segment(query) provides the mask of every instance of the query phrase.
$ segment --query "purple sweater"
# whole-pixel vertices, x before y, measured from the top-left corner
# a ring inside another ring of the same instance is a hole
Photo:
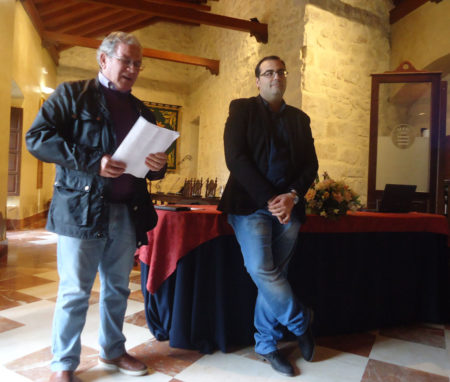
[[[134,106],[129,92],[124,93],[119,91],[101,86],[106,99],[108,109],[110,113],[116,139],[117,148],[126,136],[140,115]],[[131,199],[134,191],[134,176],[128,174],[124,174],[117,178],[112,178],[111,187],[107,195],[107,200],[113,203],[124,203]]]

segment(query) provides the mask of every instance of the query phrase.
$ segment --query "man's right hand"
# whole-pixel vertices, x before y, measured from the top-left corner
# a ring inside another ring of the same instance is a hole
[[[111,159],[111,155],[107,154],[102,157],[101,161],[99,175],[105,177],[114,178],[118,177],[123,174],[126,169],[126,164],[122,162]]]

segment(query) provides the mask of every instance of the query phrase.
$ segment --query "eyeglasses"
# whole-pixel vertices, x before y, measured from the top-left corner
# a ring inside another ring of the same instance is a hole
[[[261,74],[259,75],[268,78],[273,78],[277,73],[278,77],[283,78],[287,77],[288,73],[285,69],[281,69],[276,71],[272,70],[268,70]]]
[[[133,66],[136,70],[142,71],[144,68],[141,61],[135,61],[124,57],[114,56],[116,55],[111,55],[109,56],[118,60],[125,66],[129,67]]]

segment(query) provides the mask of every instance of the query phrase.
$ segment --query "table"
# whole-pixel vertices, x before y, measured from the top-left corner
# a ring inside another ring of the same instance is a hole
[[[152,193],[151,196],[152,200],[163,203],[174,204],[180,204],[193,205],[197,204],[204,205],[218,205],[221,198],[215,197],[185,196],[178,194]]]
[[[336,221],[330,221],[318,216],[308,216],[308,220],[301,228],[301,233],[290,267],[289,278],[296,295],[315,310],[314,333],[318,336],[369,330],[390,325],[401,325],[409,322],[422,321],[440,323],[449,320],[449,287],[447,242],[448,226],[445,216],[420,213],[399,214],[385,213],[354,212]],[[170,346],[198,350],[206,354],[218,349],[226,351],[235,346],[246,346],[253,343],[253,312],[256,290],[244,267],[238,244],[225,216],[216,210],[216,206],[200,206],[198,210],[186,212],[158,211],[159,221],[157,227],[148,233],[149,244],[139,250],[142,282],[148,327],[158,340],[170,340]]]

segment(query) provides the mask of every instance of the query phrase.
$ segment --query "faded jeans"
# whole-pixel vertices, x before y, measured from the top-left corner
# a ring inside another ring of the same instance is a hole
[[[81,341],[81,333],[85,324],[91,291],[98,270],[101,284],[99,305],[100,315],[99,341],[100,347],[100,357],[107,359],[113,359],[122,355],[125,351],[125,337],[122,332],[124,319],[129,293],[129,276],[133,266],[135,247],[136,249],[134,226],[131,221],[128,209],[125,204],[110,204],[110,213],[108,238],[90,239],[82,239],[64,236],[58,236],[57,255],[58,271],[60,279],[53,324],[52,345],[53,359],[51,365],[52,371],[75,370],[80,363]]]
[[[267,354],[277,349],[277,342],[284,336],[280,323],[296,336],[302,335],[306,331],[309,320],[308,314],[303,305],[297,300],[287,279],[288,266],[298,235],[301,223],[295,216],[291,216],[291,221],[283,226],[268,210],[260,209],[249,215],[228,215],[228,221],[234,230],[243,255],[245,267],[256,285],[258,290],[254,316],[254,324],[257,331],[255,335],[255,352],[261,354]]]

